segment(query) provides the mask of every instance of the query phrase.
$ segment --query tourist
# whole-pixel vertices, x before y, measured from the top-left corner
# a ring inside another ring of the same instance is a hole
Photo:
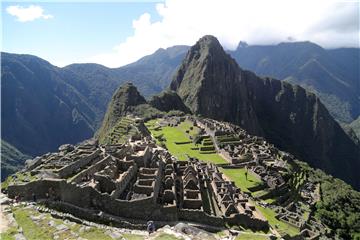
[[[148,221],[147,224],[147,230],[149,234],[153,233],[155,230],[155,226],[153,221]]]
[[[36,202],[37,199],[35,193],[32,193],[32,196],[33,202]]]

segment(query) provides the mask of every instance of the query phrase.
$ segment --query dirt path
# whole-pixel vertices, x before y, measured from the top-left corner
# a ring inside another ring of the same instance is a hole
[[[7,207],[7,205],[5,205],[1,204],[0,209],[1,207],[0,218],[0,232],[5,232],[9,227],[9,221],[7,217],[5,216],[4,211],[5,207]]]

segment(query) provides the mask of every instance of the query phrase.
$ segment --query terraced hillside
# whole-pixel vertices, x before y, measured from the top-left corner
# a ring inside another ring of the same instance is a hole
[[[106,135],[99,139],[101,143],[106,144],[122,144],[126,142],[129,138],[131,136],[135,135],[139,132],[138,131],[135,125],[135,120],[129,117],[122,117],[110,130],[108,135]]]
[[[145,124],[147,126],[151,133],[156,139],[159,145],[167,148],[172,155],[176,156],[180,160],[186,160],[190,157],[194,157],[200,160],[206,161],[218,164],[226,164],[227,162],[220,156],[215,152],[213,147],[209,146],[210,143],[209,138],[205,137],[198,143],[194,142],[198,132],[201,131],[196,126],[192,125],[189,121],[185,121],[176,126],[172,125],[172,126],[162,124],[160,119],[157,119],[149,121]]]
[[[212,137],[203,132],[197,124],[192,122],[187,119],[179,122],[170,120],[158,119],[154,119],[145,123],[152,135],[160,146],[167,148],[169,152],[181,160],[185,160],[189,157],[195,157],[206,162],[214,163],[221,167],[219,169],[228,179],[235,182],[236,186],[248,194],[251,198],[253,203],[257,208],[269,222],[273,229],[281,235],[294,236],[300,234],[300,229],[289,224],[277,218],[278,214],[275,208],[263,207],[276,202],[277,197],[272,195],[266,188],[265,183],[255,174],[245,168],[229,168],[230,163],[217,153]],[[240,139],[237,135],[231,134],[216,137],[217,144],[222,143],[227,144],[231,143],[240,144]],[[249,239],[254,239],[250,237]]]

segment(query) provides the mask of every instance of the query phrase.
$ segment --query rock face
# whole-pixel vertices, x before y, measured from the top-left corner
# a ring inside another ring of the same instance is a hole
[[[161,111],[167,112],[171,110],[177,110],[181,111],[185,113],[190,113],[190,111],[188,107],[184,104],[182,100],[176,92],[168,90],[166,90],[159,94],[154,96],[150,99],[149,104],[155,108]]]
[[[170,85],[170,89],[176,91],[193,113],[198,114],[215,119],[219,119],[230,122],[235,122],[246,129],[253,134],[260,134],[261,132],[255,113],[250,101],[245,79],[242,80],[241,71],[236,62],[225,52],[216,38],[212,36],[203,36],[189,51]]]
[[[306,91],[301,87],[273,79],[263,79],[248,71],[241,70],[233,59],[225,53],[217,39],[211,36],[205,36],[198,41],[189,51],[172,82],[170,88],[176,91],[193,113],[218,120],[231,122],[243,127],[251,133],[262,135],[279,147],[294,154],[314,167],[318,167],[331,174],[346,181],[356,188],[360,190],[360,178],[357,177],[357,173],[360,169],[360,149],[345,133],[339,125],[330,115],[325,107],[316,96]]]
[[[360,49],[356,48],[325,49],[311,42],[288,42],[275,45],[260,46],[262,45],[249,45],[241,42],[236,50],[230,52],[231,55],[242,68],[252,71],[261,76],[270,76],[281,80],[285,80],[299,85],[314,92],[320,99],[335,119],[349,123],[360,115],[360,90],[359,79]]]
[[[141,96],[136,87],[131,83],[126,83],[119,88],[115,93],[112,98],[110,102],[106,113],[101,127],[97,135],[101,136],[106,135],[108,132],[116,123],[122,117],[127,115],[125,114],[131,113],[134,107],[146,103],[145,97]]]

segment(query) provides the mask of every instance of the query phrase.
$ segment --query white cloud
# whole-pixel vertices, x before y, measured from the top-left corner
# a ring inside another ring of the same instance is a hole
[[[349,46],[358,46],[359,34],[359,25],[358,21],[359,15],[358,2],[343,2],[327,0],[312,1],[308,0],[241,0],[166,0],[165,3],[158,3],[156,8],[161,20],[152,23],[150,14],[145,13],[133,22],[134,33],[123,42],[116,46],[110,52],[91,57],[90,61],[113,67],[117,67],[135,61],[145,55],[151,54],[159,48],[164,48],[179,44],[192,45],[202,36],[208,34],[215,35],[226,49],[235,49],[240,40],[246,41],[250,44],[274,44],[292,39],[297,41],[308,40],[327,48]],[[344,25],[348,26],[345,30]]]
[[[53,16],[48,14],[44,14],[44,10],[41,6],[31,5],[27,7],[23,7],[18,5],[14,5],[6,8],[7,13],[11,15],[16,17],[18,21],[23,22],[27,22],[42,18],[43,19],[48,19],[53,18]]]

